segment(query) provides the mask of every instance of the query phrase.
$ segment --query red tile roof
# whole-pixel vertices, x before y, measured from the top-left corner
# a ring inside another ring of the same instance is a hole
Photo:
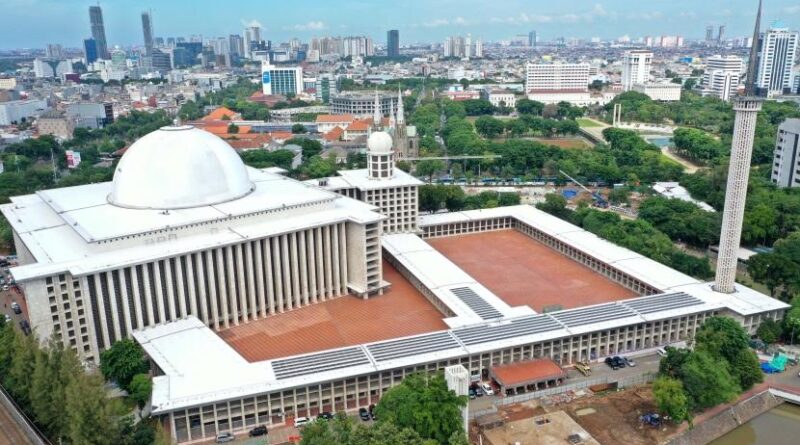
[[[566,374],[560,366],[550,359],[537,359],[535,360],[525,361],[507,365],[495,366],[491,367],[491,375],[501,386],[510,387],[518,386],[548,380],[552,380],[564,377]]]
[[[316,119],[316,123],[340,123],[345,122],[349,123],[355,120],[354,116],[348,114],[338,115],[333,115],[327,114],[329,115],[317,115]]]
[[[328,132],[323,136],[325,140],[331,142],[340,140],[344,132],[342,128],[337,126],[332,129],[332,130]]]
[[[203,121],[220,120],[224,120],[223,117],[227,116],[229,120],[234,120],[241,119],[241,115],[225,107],[219,107],[207,115],[202,118]]]

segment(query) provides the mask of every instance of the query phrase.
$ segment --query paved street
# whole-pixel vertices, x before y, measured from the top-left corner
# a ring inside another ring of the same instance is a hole
[[[11,414],[6,409],[4,404],[0,403],[0,445],[34,445],[23,433],[21,428],[15,421]]]

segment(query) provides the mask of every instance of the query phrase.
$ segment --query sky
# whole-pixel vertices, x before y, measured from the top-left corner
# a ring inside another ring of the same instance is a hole
[[[751,34],[757,4],[755,0],[396,0],[106,0],[101,2],[109,44],[142,45],[141,11],[152,10],[155,37],[202,35],[207,38],[241,33],[246,23],[261,23],[264,38],[278,43],[296,37],[306,41],[314,36],[335,35],[369,35],[378,43],[384,44],[388,28],[400,30],[401,44],[438,41],[450,35],[471,34],[486,41],[505,40],[535,29],[543,41],[558,37],[613,38],[628,35],[633,38],[646,35],[682,35],[687,38],[702,38],[707,25],[726,25],[728,36],[742,36]],[[1,0],[3,13],[0,17],[0,49],[41,48],[50,43],[58,43],[68,47],[82,47],[82,40],[90,35],[88,9],[95,2],[76,0]],[[766,0],[762,22],[768,25],[778,18],[791,29],[800,29],[800,3],[796,0]]]

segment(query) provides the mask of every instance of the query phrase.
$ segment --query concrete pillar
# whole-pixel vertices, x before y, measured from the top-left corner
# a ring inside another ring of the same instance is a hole
[[[296,309],[302,306],[302,296],[300,291],[299,278],[299,262],[297,242],[297,232],[294,232],[287,235],[287,241],[289,248],[291,271],[292,295],[293,305]]]
[[[174,281],[171,264],[170,265],[171,259],[164,259],[165,277],[167,290],[167,294],[166,296],[168,305],[169,315],[169,320],[171,321],[176,319],[176,307],[175,302],[174,287],[173,285]]]
[[[189,313],[201,319],[207,324],[205,317],[201,317],[197,305],[197,300],[198,292],[195,285],[195,276],[194,267],[195,255],[191,253],[186,255],[186,270],[182,272],[187,283],[187,287],[189,300]],[[201,301],[206,302],[205,297]]]
[[[185,318],[187,314],[185,285],[187,277],[184,273],[181,259],[185,257],[177,257],[175,260],[175,275],[174,279],[177,285],[178,313],[180,318]],[[194,293],[190,293],[190,297],[194,297]],[[188,257],[186,260],[188,265]]]
[[[306,231],[307,235],[308,265],[308,285],[310,289],[310,300],[313,304],[317,302],[319,293],[317,287],[317,261],[316,250],[317,244],[315,234],[315,229],[311,228]]]
[[[255,256],[256,288],[258,299],[258,308],[262,318],[267,316],[267,306],[266,299],[264,270],[265,268],[264,259],[262,251],[262,245],[265,240],[259,240],[255,242],[253,255]]]
[[[100,274],[94,274],[95,290],[96,292],[97,308],[101,326],[100,326],[103,342],[106,348],[110,347],[110,339],[108,329],[108,324],[106,318],[105,305],[105,301],[103,289],[99,275]]]
[[[141,290],[139,289],[138,274],[136,265],[130,267],[131,272],[132,290],[134,298],[134,307],[136,315],[137,325],[140,330],[144,325],[141,303]]]
[[[217,291],[216,279],[215,275],[214,254],[214,250],[208,250],[205,252],[206,256],[206,265],[207,269],[204,276],[208,278],[209,299],[211,304],[212,319],[213,319],[215,330],[220,330],[220,313],[219,309],[220,305],[219,298]],[[198,263],[201,267],[202,270],[202,263]],[[202,274],[203,270],[198,271]]]
[[[301,303],[308,306],[309,302],[308,273],[306,238],[306,231],[304,230],[297,233],[298,239],[298,247],[300,270],[300,289],[302,298]]]
[[[273,274],[275,281],[275,310],[279,312],[284,312],[284,303],[285,297],[283,285],[283,271],[281,265],[281,256],[280,237],[276,236],[272,238],[272,244],[271,248],[273,257],[272,265],[275,270]]]
[[[143,264],[142,267],[144,290],[145,300],[145,304],[147,315],[147,326],[152,326],[156,324],[155,320],[153,302],[153,297],[151,289],[152,287],[152,279],[150,276],[150,271],[149,264]]]
[[[164,305],[164,299],[162,283],[161,276],[161,266],[160,261],[154,261],[154,267],[153,276],[155,287],[155,297],[156,307],[158,311],[160,323],[164,323],[166,320],[166,311]]]
[[[125,275],[125,269],[119,269],[117,272],[119,277],[121,297],[123,312],[124,324],[126,328],[126,332],[130,335],[133,330],[132,325],[132,319],[130,309],[129,299],[128,298],[127,283]],[[71,286],[71,282],[69,285]]]
[[[258,319],[258,311],[256,290],[255,281],[255,276],[253,252],[253,246],[254,242],[250,241],[245,244],[245,265],[247,289],[247,293],[249,300],[248,312],[253,320]]]
[[[283,306],[285,310],[290,310],[294,307],[292,297],[293,299],[291,281],[291,266],[289,254],[289,249],[286,234],[280,236],[280,248],[281,260],[280,264],[282,265],[281,270],[283,285],[283,292],[284,296],[283,301]]]

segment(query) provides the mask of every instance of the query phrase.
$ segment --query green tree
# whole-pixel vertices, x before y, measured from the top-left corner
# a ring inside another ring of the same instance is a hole
[[[698,351],[690,354],[681,369],[682,381],[686,392],[689,398],[691,410],[703,410],[731,400],[739,393],[740,389],[735,380],[730,373],[728,363],[723,359],[715,358],[705,352]]]
[[[567,201],[564,197],[558,194],[551,194],[553,193],[545,195],[545,201],[535,205],[538,209],[563,219],[569,218],[571,211],[566,208]]]
[[[757,358],[754,353],[749,347],[749,336],[742,326],[732,318],[718,316],[707,319],[696,333],[695,340],[695,349],[706,353],[713,358],[720,359],[729,365],[728,369],[739,387],[743,390],[749,389],[753,384],[761,381],[762,375]]]
[[[504,132],[505,126],[502,121],[490,116],[480,116],[475,122],[475,127],[479,134],[487,138],[495,138]]]
[[[689,407],[689,400],[680,380],[668,377],[660,377],[653,382],[653,393],[655,401],[659,408],[659,411],[672,418],[673,422],[680,423],[691,418]]]
[[[227,132],[230,134],[238,134],[239,132],[239,127],[233,123],[230,123],[227,128]]]
[[[114,343],[107,349],[100,354],[100,370],[107,379],[117,382],[121,387],[127,390],[131,381],[136,374],[146,373],[149,369],[141,347],[131,339],[124,339]]]
[[[107,397],[101,377],[97,375],[79,374],[69,384],[66,389],[66,402],[64,414],[67,418],[69,427],[67,436],[70,443],[92,445],[116,445],[120,433],[115,419],[121,413],[116,401]]]
[[[750,258],[747,262],[747,271],[753,279],[766,285],[770,291],[770,295],[774,296],[776,290],[800,282],[800,265],[794,262],[787,257],[778,253],[760,253]]]
[[[782,332],[781,324],[769,318],[762,321],[758,328],[756,332],[757,337],[763,341],[768,344],[772,344],[779,340]]]
[[[544,108],[544,104],[540,102],[535,101],[525,98],[519,99],[516,103],[516,108],[519,114],[541,115]]]
[[[303,124],[297,123],[298,124],[293,124],[291,128],[291,132],[294,134],[304,134],[308,132],[306,128]]]
[[[133,377],[129,386],[129,392],[130,396],[138,405],[141,409],[146,404],[150,397],[152,390],[152,380],[148,374],[141,373],[143,374],[138,374]]]
[[[433,439],[440,443],[446,443],[453,433],[462,428],[461,409],[467,402],[466,397],[457,395],[447,388],[447,384],[442,374],[438,373],[434,375],[418,374],[413,374],[404,378],[400,384],[385,392],[376,408],[376,414],[381,421],[388,421],[394,423],[401,428],[410,428],[420,435],[424,439]]]
[[[419,189],[419,209],[420,211],[433,213],[442,208],[447,197],[447,191],[443,187],[432,184],[424,184]]]
[[[440,160],[420,160],[416,165],[415,171],[418,176],[428,177],[428,182],[431,183],[434,175],[444,170],[444,163]]]
[[[682,367],[691,353],[691,350],[682,348],[676,348],[668,346],[665,348],[667,355],[661,358],[659,365],[659,375],[679,379],[681,378],[681,371]]]

